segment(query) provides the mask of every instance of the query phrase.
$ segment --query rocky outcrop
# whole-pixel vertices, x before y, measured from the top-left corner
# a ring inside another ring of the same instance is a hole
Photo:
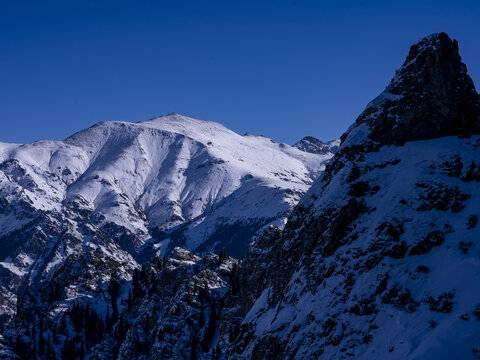
[[[253,284],[262,284],[258,296],[242,323],[242,330],[232,349],[232,358],[281,359],[324,359],[353,357],[363,359],[396,357],[406,359],[429,359],[456,353],[468,358],[478,347],[479,328],[469,320],[480,300],[480,292],[471,290],[469,285],[480,280],[480,267],[470,265],[476,255],[472,251],[479,230],[466,225],[466,219],[476,215],[480,209],[473,199],[480,196],[478,188],[470,185],[474,177],[466,177],[464,169],[472,167],[480,141],[478,96],[458,54],[457,43],[442,33],[429,36],[412,47],[406,61],[385,91],[372,102],[342,138],[341,148],[327,167],[323,177],[316,182],[295,209],[282,233],[270,240],[268,252],[261,255],[270,260],[267,282],[252,278]],[[455,268],[456,276],[450,277],[446,258]],[[442,338],[442,344],[435,343],[434,338]]]
[[[293,146],[303,151],[316,154],[322,154],[322,155],[330,153],[333,154],[339,149],[340,144],[340,140],[336,139],[325,143],[311,136],[305,137],[295,144]]]
[[[467,67],[461,60],[458,49],[458,44],[456,40],[452,40],[444,33],[430,35],[411,47],[408,55],[405,61],[383,93],[371,102],[353,125],[342,137],[344,145],[356,145],[364,142],[364,134],[372,142],[383,145],[400,144],[410,141],[430,139],[453,135],[463,137],[480,133],[480,97],[476,91],[472,80],[467,73]]]
[[[19,301],[16,319],[5,332],[5,340],[22,359],[41,358],[79,359],[86,354],[92,359],[176,359],[220,359],[222,355],[221,346],[225,346],[237,333],[240,320],[237,302],[239,283],[239,262],[223,253],[219,256],[212,254],[200,257],[180,248],[174,248],[170,258],[154,258],[139,269],[131,269],[113,259],[94,252],[88,253],[80,257],[72,257],[55,275],[51,280],[44,282],[38,299],[33,288],[26,291]]]

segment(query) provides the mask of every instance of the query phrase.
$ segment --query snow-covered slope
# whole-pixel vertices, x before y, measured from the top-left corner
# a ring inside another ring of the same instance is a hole
[[[178,245],[199,252],[215,249],[242,256],[252,238],[260,229],[269,224],[282,225],[293,207],[322,170],[332,154],[317,155],[259,136],[241,136],[216,123],[172,114],[139,123],[104,122],[75,134],[64,141],[40,141],[30,144],[0,144],[0,284],[11,290],[18,288],[26,276],[29,282],[37,282],[53,273],[70,256],[93,250],[108,254],[132,268],[137,266],[132,256],[138,261],[145,261]]]
[[[435,359],[452,358],[455,354],[465,359],[472,358],[472,349],[479,346],[480,332],[479,320],[480,290],[475,284],[480,282],[479,231],[477,223],[480,212],[479,171],[478,150],[480,146],[480,135],[463,140],[453,137],[406,143],[403,147],[387,146],[378,152],[366,153],[363,159],[343,167],[325,188],[310,191],[290,222],[300,225],[298,238],[289,227],[282,252],[291,258],[299,258],[297,263],[286,265],[286,259],[276,265],[283,269],[292,268],[285,287],[275,290],[268,287],[250,310],[244,321],[254,329],[258,342],[252,342],[243,352],[246,359],[266,345],[261,339],[272,337],[284,342],[286,353],[297,352],[298,359],[355,357],[362,359]],[[274,306],[269,305],[276,296],[282,299]],[[300,212],[306,212],[309,220],[305,224]]]
[[[63,141],[42,141],[26,145],[0,144],[0,154],[3,182],[0,190],[9,203],[12,197],[29,199],[33,208],[42,211],[61,211],[62,206],[74,204],[79,208],[94,212],[101,227],[110,224],[126,229],[134,235],[126,250],[137,251],[150,239],[152,229],[157,237],[168,238],[165,233],[182,224],[182,229],[176,231],[175,239],[165,239],[163,246],[172,240],[191,250],[226,249],[240,255],[245,251],[250,236],[263,226],[273,221],[280,223],[322,170],[325,162],[334,154],[319,155],[311,154],[261,136],[240,136],[217,123],[199,120],[173,114],[138,123],[104,122],[78,133]],[[234,226],[233,231],[237,231],[248,223],[248,235],[231,240],[231,246],[221,245],[220,228]],[[9,234],[13,222],[0,219],[0,234]]]
[[[251,301],[242,324],[244,331],[236,340],[230,358],[361,359],[475,359],[480,355],[480,289],[477,285],[480,280],[480,227],[477,222],[480,215],[480,135],[480,99],[458,55],[457,43],[443,33],[431,35],[412,47],[406,61],[383,94],[371,103],[345,135],[340,149],[321,178],[315,183],[296,208],[278,240],[254,245],[243,263],[252,275],[245,274],[250,293],[262,294]],[[272,260],[262,264],[257,254]],[[252,271],[251,263],[262,270]]]

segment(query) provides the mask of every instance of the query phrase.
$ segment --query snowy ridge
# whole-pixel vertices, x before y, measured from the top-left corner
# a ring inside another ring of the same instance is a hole
[[[256,287],[260,279],[254,273],[249,285],[259,295],[253,300],[242,323],[246,331],[236,340],[231,358],[246,359],[253,357],[263,359],[279,357],[301,359],[402,359],[477,358],[480,354],[480,290],[471,286],[480,280],[479,242],[479,198],[480,164],[477,159],[480,143],[479,97],[460,60],[457,44],[441,32],[428,37],[412,47],[406,61],[386,90],[372,102],[342,137],[342,144],[321,178],[316,181],[294,210],[281,234],[246,257],[244,266],[251,271],[251,264],[261,267],[271,280]],[[259,251],[272,262],[263,264],[257,257]]]
[[[231,224],[251,218],[276,218],[278,213],[284,216],[318,175],[332,154],[320,156],[300,151],[285,144],[280,144],[264,137],[240,136],[217,123],[193,119],[174,114],[138,123],[102,123],[74,135],[65,141],[69,144],[80,148],[89,156],[89,165],[78,180],[67,189],[67,199],[82,198],[96,211],[105,216],[105,221],[110,221],[145,235],[142,242],[148,238],[148,228],[154,228],[163,232],[190,221],[195,221],[190,232],[204,235],[199,239],[187,234],[182,245],[194,251],[218,226],[218,222],[227,220]],[[256,206],[253,216],[250,204],[266,191],[271,192],[274,199],[265,199],[265,207]],[[194,229],[205,221],[206,213],[209,221],[200,232]],[[287,191],[293,194],[275,195]],[[111,203],[119,204],[112,210]],[[229,196],[233,201],[225,202]]]
[[[1,284],[13,292],[27,279],[27,283],[39,283],[53,275],[69,257],[91,252],[99,252],[130,269],[138,266],[134,259],[144,261],[158,254],[164,254],[178,245],[205,253],[213,249],[226,250],[241,257],[255,234],[270,223],[282,225],[293,207],[323,169],[332,154],[322,155],[311,154],[261,136],[241,136],[216,123],[172,114],[139,123],[103,122],[75,134],[63,141],[38,141],[31,144],[0,144],[0,239],[4,244],[0,250]]]

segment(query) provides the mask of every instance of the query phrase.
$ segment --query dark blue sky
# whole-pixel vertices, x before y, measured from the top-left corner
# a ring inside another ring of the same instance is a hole
[[[173,112],[220,122],[238,133],[262,134],[291,144],[307,134],[326,140],[338,137],[355,119],[369,101],[382,91],[404,59],[410,45],[429,33],[445,31],[459,41],[461,53],[475,82],[480,84],[480,1],[409,1],[351,1],[263,0],[221,1],[75,0],[47,1],[0,0],[0,141],[28,142],[40,139],[61,139],[96,122],[113,120],[138,121]]]

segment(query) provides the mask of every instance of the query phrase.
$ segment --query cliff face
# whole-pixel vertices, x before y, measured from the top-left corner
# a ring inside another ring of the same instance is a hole
[[[457,43],[442,33],[429,36],[412,47],[406,60],[384,92],[370,103],[354,124],[342,137],[342,145],[328,166],[322,178],[317,181],[295,209],[284,230],[264,254],[268,283],[254,290],[261,293],[242,322],[243,333],[233,348],[238,358],[284,358],[307,359],[355,358],[430,359],[461,355],[467,358],[478,354],[480,291],[472,286],[480,277],[478,258],[479,177],[480,171],[477,150],[480,145],[479,98],[459,56]],[[244,266],[259,261],[247,255]],[[260,284],[254,275],[251,283]]]
[[[458,44],[456,40],[452,40],[444,33],[430,35],[412,46],[405,61],[383,93],[371,102],[353,125],[342,137],[343,143],[355,145],[366,140],[383,145],[392,144],[402,144],[409,141],[430,139],[454,135],[463,137],[480,132],[480,100],[473,83],[467,72],[466,65],[462,63],[458,50]],[[358,135],[360,131],[368,137]]]

